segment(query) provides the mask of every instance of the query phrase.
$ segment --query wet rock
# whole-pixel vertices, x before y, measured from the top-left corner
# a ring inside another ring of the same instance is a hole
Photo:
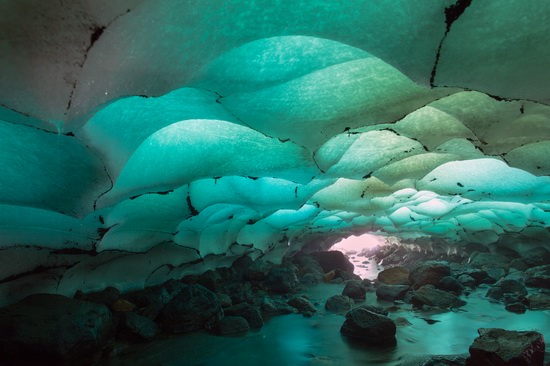
[[[198,284],[208,289],[213,292],[219,292],[221,289],[221,275],[216,271],[212,270],[208,270],[199,276]]]
[[[457,295],[461,294],[464,287],[458,280],[451,276],[446,276],[441,279],[435,286],[437,289],[448,292],[452,292],[453,294]]]
[[[250,328],[248,323],[246,319],[242,317],[238,316],[226,316],[217,323],[213,329],[216,334],[224,336],[227,335],[244,335]]]
[[[390,285],[411,285],[409,278],[410,271],[406,268],[397,266],[398,267],[394,267],[385,269],[378,274],[378,281],[385,284]]]
[[[270,291],[277,293],[290,293],[294,291],[297,286],[299,282],[295,271],[289,268],[279,267],[274,267],[270,270],[266,279],[266,283]]]
[[[483,283],[489,284],[493,284],[497,282],[503,278],[507,276],[507,271],[504,267],[494,266],[489,265],[484,267],[485,272],[486,270],[487,276],[483,281]]]
[[[467,358],[470,355],[466,354],[449,355],[405,355],[400,357],[398,366],[464,366]]]
[[[340,330],[342,334],[348,337],[359,340],[366,344],[386,346],[395,345],[396,341],[395,335],[396,333],[396,325],[391,319],[385,316],[371,312],[362,308],[355,308],[346,314],[346,320]]]
[[[531,294],[526,297],[527,301],[529,305],[529,309],[532,310],[550,310],[550,294],[546,293],[534,293],[536,294]]]
[[[189,285],[186,287],[166,305],[161,315],[161,324],[165,330],[175,333],[182,333],[200,329],[209,329],[219,320],[223,317],[223,310],[216,294],[202,286],[198,285]]]
[[[488,291],[485,296],[499,301],[502,300],[505,294],[509,294],[519,299],[524,297],[527,295],[527,291],[524,285],[518,281],[509,279],[502,279],[493,285]]]
[[[221,305],[224,309],[232,306],[232,301],[230,297],[228,295],[219,293],[217,294],[216,294]]]
[[[311,287],[315,286],[324,281],[324,276],[320,274],[309,273],[305,273],[300,280],[300,283],[305,286],[310,287]]]
[[[347,296],[355,300],[364,300],[366,297],[366,290],[362,285],[360,281],[354,280],[352,280],[347,282],[342,292],[342,295]]]
[[[154,338],[159,332],[159,328],[157,324],[152,320],[146,317],[141,316],[133,312],[128,312],[124,314],[122,325],[123,331],[132,338],[142,340],[150,340]]]
[[[263,318],[259,309],[251,305],[244,303],[232,306],[224,310],[225,316],[239,316],[245,318],[252,329],[260,329],[264,324]]]
[[[531,266],[521,258],[517,258],[519,259],[515,259],[509,263],[509,270],[511,271],[515,270],[516,271],[521,271],[523,272],[530,268]]]
[[[132,292],[123,295],[123,298],[136,305],[139,310],[137,312],[141,315],[153,319],[157,318],[167,304],[176,296],[180,293],[183,288],[187,286],[186,284],[175,280],[170,280],[161,285],[148,287],[142,290]]]
[[[250,266],[254,263],[254,260],[247,255],[245,255],[240,257],[233,262],[231,266],[231,271],[225,273],[221,272],[220,273],[223,282],[230,279],[228,277],[234,276],[236,280],[241,280],[246,279],[245,274],[248,270]]]
[[[347,296],[341,295],[335,295],[328,298],[325,304],[325,309],[330,311],[337,312],[346,312],[350,310],[354,305],[354,301]]]
[[[113,333],[113,325],[110,311],[105,305],[68,298],[60,295],[44,294],[35,294],[19,302],[0,309],[0,350],[1,360],[9,364],[56,365],[92,365],[97,361],[106,345],[111,341]]]
[[[269,317],[273,316],[290,314],[294,312],[294,308],[285,302],[269,298],[270,297],[264,297],[260,304],[261,311],[263,317]]]
[[[465,274],[475,279],[475,286],[479,285],[480,284],[486,279],[488,275],[487,272],[481,269],[478,269],[466,267],[462,271],[458,272],[458,271],[454,273],[455,277],[457,277]]]
[[[486,365],[511,366],[543,366],[545,349],[545,344],[542,334],[532,331],[510,331],[502,329],[488,328],[483,328],[478,330],[479,336],[469,348],[470,356],[465,365],[472,366]]]
[[[436,285],[442,278],[451,275],[451,271],[450,267],[448,263],[444,261],[426,261],[424,262],[419,262],[411,271],[409,276],[409,280],[413,283],[413,288],[416,289],[428,284]]]
[[[380,315],[387,316],[388,316],[389,312],[384,308],[372,305],[361,305],[357,307],[360,308],[370,311]]]
[[[457,279],[457,280],[461,285],[465,287],[473,288],[475,287],[477,283],[475,279],[471,276],[467,274],[461,274]]]
[[[550,264],[547,265],[539,266],[528,269],[525,273],[525,285],[531,287],[550,289]]]
[[[312,257],[315,258],[322,268],[324,273],[326,273],[337,269],[345,271],[353,274],[354,269],[354,265],[344,256],[344,254],[338,251],[326,251],[324,252],[317,252],[312,254]]]
[[[538,246],[523,253],[522,255],[522,259],[528,266],[532,267],[550,264],[550,251],[542,246]]]
[[[293,262],[298,268],[298,272],[299,276],[303,276],[307,274],[320,275],[324,275],[324,270],[316,259],[309,255],[301,255],[294,257]]]
[[[461,307],[467,303],[460,299],[456,296],[450,293],[435,289],[432,285],[426,285],[413,292],[413,295],[411,299],[412,304],[418,307],[427,306],[441,308],[441,309],[456,308]]]
[[[485,269],[484,267],[489,266],[493,266],[505,268],[511,260],[509,257],[500,254],[496,254],[488,252],[473,252],[470,258],[470,266],[474,268],[478,268]]]
[[[292,298],[286,303],[294,308],[300,313],[306,316],[310,316],[314,314],[317,310],[309,300],[301,296],[296,296]]]
[[[92,302],[105,305],[109,307],[114,303],[120,298],[120,290],[110,286],[99,292],[91,293],[87,293],[85,294],[78,290],[75,295],[75,299],[81,300],[83,301]]]
[[[394,285],[380,284],[376,290],[376,295],[378,299],[383,300],[389,301],[402,300],[407,292],[411,288],[407,285]]]
[[[247,269],[243,274],[244,278],[253,281],[262,281],[268,276],[269,272],[273,266],[268,262],[260,258],[250,264]]]
[[[394,323],[399,327],[410,326],[413,324],[405,318],[403,317],[399,317],[395,319],[394,318]]]
[[[514,303],[507,304],[505,307],[506,310],[515,313],[522,314],[526,312],[527,308],[523,303],[519,302],[512,302]]]
[[[131,312],[135,310],[137,306],[133,303],[124,299],[118,299],[111,305],[111,309],[115,312],[122,312],[120,313],[127,312]]]
[[[252,290],[252,286],[250,282],[247,281],[243,282],[238,282],[232,283],[224,288],[224,292],[231,295],[229,295],[233,304],[239,304],[244,302],[251,303],[254,301],[254,294]]]

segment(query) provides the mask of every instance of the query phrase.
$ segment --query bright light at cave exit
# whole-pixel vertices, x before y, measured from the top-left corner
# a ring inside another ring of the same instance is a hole
[[[339,242],[333,245],[329,250],[338,250],[345,254],[348,258],[355,266],[354,273],[362,278],[375,279],[379,271],[382,269],[375,261],[368,258],[369,252],[374,248],[380,245],[387,243],[390,238],[371,234],[364,234],[359,236],[352,236],[343,239]]]

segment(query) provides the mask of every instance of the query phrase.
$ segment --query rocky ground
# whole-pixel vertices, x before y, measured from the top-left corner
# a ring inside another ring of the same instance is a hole
[[[468,303],[468,295],[478,287],[487,287],[486,300],[501,303],[507,311],[520,314],[525,312],[550,310],[550,253],[541,248],[520,256],[511,251],[496,253],[485,251],[473,251],[462,257],[430,254],[392,245],[388,245],[359,253],[323,252],[311,254],[300,253],[276,266],[261,259],[254,261],[247,257],[237,260],[231,267],[208,271],[199,276],[188,276],[179,281],[171,280],[161,285],[123,294],[111,286],[98,293],[77,293],[73,299],[58,295],[38,294],[0,310],[0,365],[94,365],[106,359],[119,357],[132,350],[131,344],[144,344],[176,334],[190,334],[194,332],[207,332],[223,337],[240,337],[252,330],[258,330],[272,317],[297,313],[313,318],[322,306],[326,312],[345,314],[340,330],[341,335],[353,342],[376,347],[393,347],[396,343],[396,328],[411,325],[406,318],[387,316],[395,307],[409,307],[411,311],[458,311]],[[462,355],[435,355],[403,357],[401,365],[544,365],[545,346],[542,335],[529,329],[522,331],[479,328],[479,335]],[[300,293],[321,283],[341,285],[342,293],[329,297],[322,305]],[[353,273],[354,267],[350,260],[385,264],[375,279],[363,279]],[[367,296],[375,296],[384,306],[367,305],[364,301]],[[426,317],[425,322],[437,321]]]

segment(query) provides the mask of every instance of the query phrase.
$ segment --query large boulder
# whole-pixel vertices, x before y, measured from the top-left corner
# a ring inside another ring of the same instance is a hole
[[[469,348],[470,356],[466,364],[468,366],[477,366],[481,365],[494,366],[543,366],[545,350],[544,338],[540,333],[532,331],[510,331],[502,329],[488,328],[483,328],[478,330],[479,336]]]
[[[304,297],[300,296],[296,296],[289,299],[287,303],[294,308],[300,313],[306,316],[310,316],[312,315],[317,311],[313,304],[307,299]]]
[[[346,320],[343,324],[340,331],[344,335],[351,338],[359,340],[366,344],[387,346],[396,344],[396,340],[395,336],[396,332],[396,325],[390,318],[367,310],[363,308],[354,308],[346,314]]]
[[[92,365],[99,359],[103,350],[113,338],[113,325],[110,311],[105,305],[72,299],[60,295],[46,294],[34,294],[19,302],[0,309],[0,357],[2,361],[15,365],[22,364],[45,365]]]
[[[224,312],[225,316],[239,316],[245,318],[252,329],[258,329],[262,327],[264,323],[261,313],[259,309],[249,304],[241,303],[242,304],[235,305],[225,309]]]
[[[446,276],[441,279],[435,286],[437,289],[448,292],[452,292],[452,293],[457,295],[461,294],[461,293],[464,288],[464,287],[458,280],[451,276]]]
[[[407,285],[392,285],[380,284],[376,290],[376,295],[378,299],[383,300],[389,301],[402,300],[407,292],[411,288]]]
[[[128,337],[132,339],[143,340],[150,340],[154,338],[159,332],[159,328],[157,324],[152,320],[146,317],[137,314],[133,312],[127,312],[123,314],[122,325],[122,330],[124,334]]]
[[[442,278],[451,275],[451,271],[450,267],[448,263],[444,261],[426,261],[424,262],[419,262],[411,271],[409,275],[409,279],[415,289],[419,288],[425,285],[431,284],[434,285],[438,283]]]
[[[536,294],[531,294],[527,296],[527,302],[529,305],[529,309],[532,310],[550,310],[550,294],[546,293],[534,293]]]
[[[354,305],[354,301],[347,296],[341,295],[335,295],[330,297],[326,300],[325,307],[326,310],[334,312],[346,312],[350,310]]]
[[[531,287],[543,288],[550,289],[550,264],[546,265],[533,267],[525,271],[525,285]]]
[[[342,252],[336,251],[326,251],[324,252],[317,252],[312,254],[312,257],[315,258],[322,268],[325,273],[338,269],[351,273],[353,273],[354,269],[354,265],[346,258]]]
[[[162,313],[161,318],[161,324],[165,330],[175,333],[183,333],[201,329],[209,329],[218,321],[223,318],[224,313],[220,302],[215,293],[200,285],[189,285],[182,289],[182,291],[167,304]]]
[[[503,299],[505,295],[510,295],[518,299],[521,299],[527,296],[527,291],[524,285],[517,280],[507,279],[502,279],[494,284],[487,292],[485,296],[499,301]]]
[[[467,303],[456,296],[450,293],[436,289],[431,285],[427,285],[420,288],[413,293],[411,300],[412,304],[418,307],[427,306],[441,308],[441,309],[456,308],[461,307]]]
[[[273,266],[272,264],[268,262],[261,258],[259,258],[252,262],[248,267],[244,273],[244,278],[253,281],[260,281],[265,279],[269,273],[269,272]]]
[[[273,267],[269,272],[266,279],[266,283],[268,288],[271,292],[280,293],[289,293],[293,292],[299,283],[296,273],[293,269],[284,267]]]
[[[280,315],[284,315],[294,313],[294,308],[283,301],[272,299],[268,297],[264,297],[261,301],[260,306],[263,318],[268,317]]]
[[[214,332],[219,335],[244,335],[250,328],[248,323],[246,319],[242,317],[238,316],[226,316],[217,323],[216,324],[213,329]]]
[[[397,267],[393,267],[385,269],[378,274],[378,281],[385,284],[390,285],[411,285],[409,278],[410,271],[403,267],[395,266]]]
[[[351,280],[346,283],[346,284],[342,292],[342,296],[347,296],[355,300],[364,300],[366,297],[366,290],[365,288],[360,281],[356,280]]]

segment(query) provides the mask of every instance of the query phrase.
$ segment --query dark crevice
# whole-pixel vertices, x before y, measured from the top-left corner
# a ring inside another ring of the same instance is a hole
[[[193,217],[199,215],[199,211],[193,206],[191,199],[190,193],[188,192],[186,199],[188,207]],[[189,189],[189,184],[188,187]]]
[[[173,190],[169,190],[165,191],[155,191],[147,192],[132,196],[129,197],[130,200],[134,200],[144,195],[152,194],[163,195],[167,195],[175,191]]]
[[[435,78],[440,57],[442,46],[444,41],[451,29],[452,25],[464,12],[471,4],[473,0],[457,0],[455,4],[445,8],[445,16],[446,30],[442,38],[439,43],[433,68],[432,69],[430,79],[430,86],[435,88]]]

